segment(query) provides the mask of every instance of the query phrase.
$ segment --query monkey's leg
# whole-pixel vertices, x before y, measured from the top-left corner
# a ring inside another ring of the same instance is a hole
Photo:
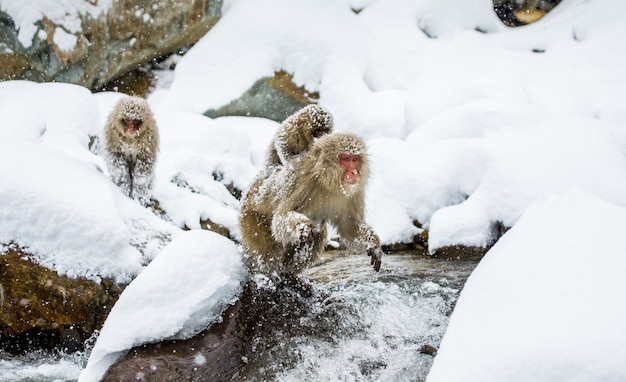
[[[150,193],[153,177],[153,164],[145,161],[138,161],[132,169],[131,176],[132,181],[131,185],[132,189],[132,197],[140,202],[144,206],[148,204],[150,200]]]
[[[106,156],[105,160],[110,174],[111,179],[113,183],[117,185],[125,195],[130,196],[132,183],[131,176],[129,171],[128,162],[124,156],[115,154],[111,154]]]
[[[241,243],[244,250],[246,263],[250,269],[256,272],[270,273],[280,267],[280,251],[271,233],[271,223],[267,216],[251,208],[249,204],[244,202],[241,209],[239,219],[241,234]]]

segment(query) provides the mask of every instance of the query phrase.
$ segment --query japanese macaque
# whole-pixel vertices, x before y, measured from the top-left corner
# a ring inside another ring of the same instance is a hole
[[[252,271],[268,274],[297,274],[313,262],[324,248],[327,233],[326,224],[331,224],[349,248],[366,253],[371,257],[371,263],[377,272],[381,267],[382,253],[378,236],[364,221],[365,187],[369,174],[368,161],[364,142],[354,134],[327,134],[314,142],[308,151],[272,171],[262,171],[242,198],[239,219],[242,237],[242,244],[248,264]]]
[[[302,153],[309,149],[314,140],[332,132],[333,126],[333,117],[326,109],[316,104],[310,104],[295,113],[283,121],[279,127],[268,149],[265,166],[270,169],[272,166],[285,164],[293,157]]]
[[[134,199],[138,200],[143,205],[147,205],[150,199],[149,193],[153,178],[153,171],[159,147],[159,134],[157,126],[147,101],[139,97],[129,96],[120,100],[114,107],[108,118],[104,131],[105,145],[105,161],[114,183],[120,187],[123,193]]]

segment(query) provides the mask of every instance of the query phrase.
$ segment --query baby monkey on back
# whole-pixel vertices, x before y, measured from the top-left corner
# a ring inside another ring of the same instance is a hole
[[[139,201],[144,206],[150,202],[150,189],[153,178],[153,172],[159,147],[159,134],[156,122],[146,100],[139,97],[130,96],[121,99],[114,107],[108,118],[104,132],[105,161],[113,182],[120,187],[124,194]]]
[[[268,149],[266,160],[265,167],[269,169],[277,165],[285,165],[290,160],[309,149],[314,140],[332,132],[334,123],[333,118],[329,111],[322,107],[316,104],[310,104],[301,109],[283,121],[279,127]]]

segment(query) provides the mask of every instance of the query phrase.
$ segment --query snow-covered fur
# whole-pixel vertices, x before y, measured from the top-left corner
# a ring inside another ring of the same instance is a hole
[[[314,142],[309,151],[295,157],[283,166],[278,166],[261,172],[243,197],[239,216],[243,247],[249,265],[253,271],[265,273],[298,273],[312,262],[323,249],[326,242],[326,223],[331,224],[348,247],[370,255],[375,269],[379,270],[382,253],[378,236],[364,221],[365,187],[370,173],[365,144],[357,135],[336,133],[323,136]],[[360,177],[359,182],[353,185],[344,183],[344,170],[339,161],[339,156],[344,153],[362,155],[358,170]]]
[[[334,122],[331,113],[321,106],[316,104],[310,104],[301,109],[283,121],[279,127],[272,141],[269,146],[266,158],[266,168],[278,165],[283,165],[296,156],[308,150],[315,139],[332,132]]]
[[[104,131],[104,156],[111,178],[115,184],[119,186],[124,194],[138,200],[145,206],[150,200],[150,189],[153,178],[153,171],[159,147],[159,136],[158,127],[148,104],[143,98],[131,96],[121,99],[115,106],[109,116]],[[128,123],[131,123],[134,129],[130,129]]]

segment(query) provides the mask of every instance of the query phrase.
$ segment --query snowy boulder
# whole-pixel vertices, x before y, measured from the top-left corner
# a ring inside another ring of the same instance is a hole
[[[40,84],[21,81],[0,82],[0,113],[5,121],[0,128],[0,176],[3,186],[0,190],[0,244],[14,243],[27,251],[32,261],[64,276],[90,279],[97,282],[104,278],[110,278],[119,283],[129,283],[143,268],[180,230],[125,196],[105,175],[102,158],[89,151],[89,138],[97,131],[100,109],[92,94],[86,89],[76,85],[53,83]]]
[[[578,190],[572,190],[541,203],[535,203],[486,255],[467,281],[458,301],[428,378],[428,382],[451,381],[621,381],[626,379],[626,334],[623,329],[626,313],[622,303],[626,288],[624,261],[626,209]]]
[[[292,278],[286,278],[277,283],[261,275],[255,275],[245,285],[238,300],[224,311],[220,320],[205,330],[186,340],[165,341],[133,347],[126,356],[110,367],[102,378],[101,382],[130,381],[139,377],[145,381],[210,381],[259,380],[259,373],[272,375],[277,371],[267,365],[267,353],[274,353],[274,346],[284,347],[285,330],[294,327],[309,326],[303,323],[313,316],[319,315],[319,306],[328,303],[328,295],[320,292],[308,282]],[[335,316],[331,321],[338,320],[340,316]]]
[[[123,292],[104,324],[90,356],[88,363],[79,380],[84,381],[99,381],[108,368],[127,353],[132,347],[172,339],[185,339],[191,337],[220,319],[222,311],[235,301],[240,292],[247,273],[243,265],[238,247],[231,241],[215,233],[202,230],[192,230],[181,234],[169,244]]]
[[[110,81],[152,60],[194,43],[216,23],[221,14],[221,1],[211,0],[195,0],[190,2],[149,0],[133,0],[121,2],[110,1],[69,0],[62,5],[39,1],[25,6],[20,2],[4,2],[0,11],[0,42],[0,80],[25,79],[41,82],[53,81],[79,84],[92,89],[100,88]]]
[[[238,98],[225,105],[218,108],[208,110],[203,113],[207,116],[213,118],[224,116],[245,116],[266,118],[274,121],[281,122],[294,113],[303,107],[313,102],[319,98],[319,94],[315,92],[309,92],[305,87],[295,85],[291,74],[281,70],[274,73],[274,76],[261,78],[254,83],[249,89]]]

